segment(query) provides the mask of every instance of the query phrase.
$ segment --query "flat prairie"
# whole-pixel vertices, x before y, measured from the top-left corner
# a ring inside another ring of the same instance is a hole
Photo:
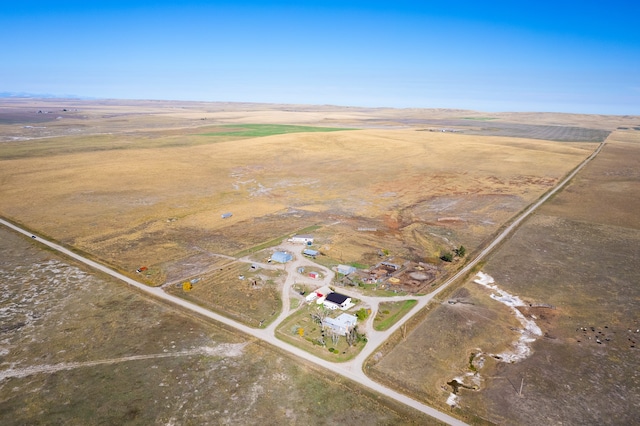
[[[396,335],[370,359],[365,371],[373,378],[473,423],[534,424],[633,424],[640,404],[637,345],[640,330],[638,281],[640,188],[639,167],[640,117],[534,113],[486,113],[471,111],[186,102],[9,99],[0,101],[0,215],[152,286],[161,286],[251,326],[278,312],[281,276],[265,272],[254,289],[238,277],[255,278],[238,257],[260,258],[267,248],[294,234],[312,232],[324,266],[348,263],[369,266],[379,262],[380,252],[407,260],[435,263],[442,278],[465,261],[442,262],[439,255],[463,244],[471,258],[511,219],[553,187],[607,139],[603,151],[566,187],[524,224],[481,266],[500,289],[487,289],[469,276],[411,319],[405,339]],[[103,423],[265,423],[296,423],[401,424],[427,424],[430,420],[247,339],[161,305],[4,231],[0,237],[2,298],[0,416],[16,423],[66,423],[71,417],[90,424],[96,413]],[[202,278],[194,292],[185,295],[177,285],[196,276]],[[516,307],[501,303],[492,296],[523,303]]]
[[[162,285],[180,265],[207,254],[233,255],[277,238],[283,238],[310,226],[343,223],[339,226],[317,231],[324,236],[324,251],[338,261],[366,263],[381,247],[414,260],[437,259],[440,252],[462,244],[472,251],[513,215],[539,197],[596,148],[594,142],[554,142],[519,138],[418,131],[414,128],[386,128],[336,131],[335,123],[324,132],[285,133],[253,138],[254,126],[244,131],[239,123],[237,137],[225,125],[240,121],[240,117],[264,122],[285,117],[289,111],[245,111],[241,104],[232,112],[220,107],[195,104],[184,108],[136,103],[124,105],[67,105],[45,129],[5,124],[6,134],[44,130],[57,134],[4,142],[0,147],[0,214],[92,256],[130,275],[141,266],[149,267],[144,277],[150,285]],[[325,112],[331,122],[349,117],[353,125],[357,114],[366,126],[365,110]],[[302,110],[290,113],[291,124],[319,117],[321,113]],[[363,226],[375,227],[380,232],[364,237],[356,231]],[[231,212],[232,218],[222,219],[221,214]],[[186,276],[204,272],[192,269]],[[30,115],[40,116],[34,107]],[[81,123],[78,134],[71,132]]]
[[[413,332],[404,341],[373,358],[368,371],[375,377],[442,407],[453,404],[460,416],[479,423],[486,421],[499,424],[635,424],[640,402],[640,331],[640,295],[638,262],[640,258],[640,170],[637,166],[640,155],[640,131],[616,131],[609,137],[603,151],[565,189],[545,205],[487,260],[482,270],[494,278],[498,289],[490,290],[474,282],[475,275],[455,289],[420,322],[416,322]],[[524,318],[539,327],[539,334],[527,332],[513,310],[490,297],[506,296],[501,291],[520,298],[524,304],[516,308]],[[504,355],[516,351],[523,336],[532,341],[521,347],[523,356],[512,360]],[[454,390],[450,383],[455,379],[466,386],[457,386],[455,400],[449,399]],[[449,304],[449,299],[460,303]]]

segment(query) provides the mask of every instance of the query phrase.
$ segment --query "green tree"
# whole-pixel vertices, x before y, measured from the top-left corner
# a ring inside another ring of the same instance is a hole
[[[446,262],[452,262],[453,258],[453,253],[449,252],[444,252],[446,253],[441,254],[440,259]]]
[[[462,244],[460,247],[455,250],[457,256],[462,257],[464,257],[466,253],[466,249]]]
[[[356,317],[361,321],[365,320],[368,316],[369,314],[367,309],[363,308],[360,308],[356,313]]]

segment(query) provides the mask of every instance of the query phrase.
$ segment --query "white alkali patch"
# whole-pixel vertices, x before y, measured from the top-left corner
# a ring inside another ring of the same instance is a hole
[[[513,363],[525,359],[531,355],[531,344],[535,341],[537,337],[542,336],[542,332],[533,319],[526,318],[516,307],[525,306],[524,302],[517,296],[512,295],[503,290],[499,289],[492,277],[482,272],[478,272],[477,279],[473,281],[495,291],[489,296],[493,299],[510,307],[512,311],[523,327],[520,331],[521,336],[513,345],[513,350],[493,355],[493,357],[503,362]]]

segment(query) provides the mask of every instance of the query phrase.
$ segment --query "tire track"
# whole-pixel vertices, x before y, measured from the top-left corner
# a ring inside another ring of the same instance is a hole
[[[176,352],[140,355],[135,355],[117,358],[100,360],[81,362],[62,363],[51,365],[39,365],[26,367],[17,369],[11,368],[0,372],[0,381],[10,378],[21,378],[37,374],[48,374],[81,368],[116,364],[124,362],[187,356],[198,355],[212,356],[233,357],[241,355],[247,343],[239,344],[223,344],[217,347],[202,347],[194,349]]]

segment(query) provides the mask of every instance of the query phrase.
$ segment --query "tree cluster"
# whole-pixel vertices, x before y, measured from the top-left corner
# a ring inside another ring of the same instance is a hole
[[[466,254],[466,249],[462,244],[460,247],[456,248],[453,249],[453,252],[449,251],[445,252],[441,254],[440,259],[446,262],[452,262],[454,258],[454,257],[458,257],[463,258]]]

